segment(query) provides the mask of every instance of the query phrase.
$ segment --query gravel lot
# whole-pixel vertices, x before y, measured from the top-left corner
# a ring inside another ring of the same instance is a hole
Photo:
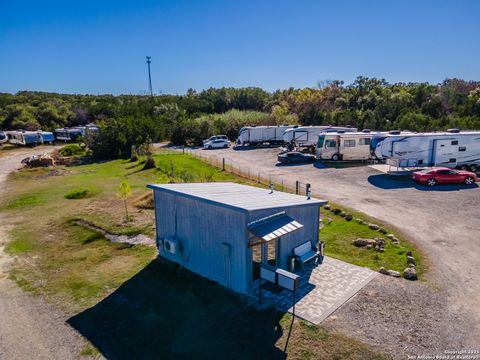
[[[480,193],[478,185],[469,187],[453,185],[441,186],[431,189],[417,185],[407,177],[395,177],[386,175],[366,166],[357,166],[336,168],[319,163],[304,165],[278,165],[276,159],[279,148],[250,149],[193,150],[205,156],[222,159],[255,173],[261,170],[262,176],[280,176],[291,183],[297,180],[311,184],[314,195],[363,212],[397,228],[423,251],[429,261],[428,284],[416,284],[394,281],[373,281],[371,285],[384,296],[369,299],[373,303],[378,303],[375,307],[389,309],[400,307],[396,311],[410,313],[409,324],[417,324],[413,334],[425,332],[430,327],[421,325],[425,318],[424,313],[437,317],[443,326],[432,327],[440,330],[433,332],[440,341],[436,343],[443,350],[454,344],[461,345],[455,333],[464,328],[463,343],[480,348],[480,254]],[[362,300],[354,300],[338,312],[337,320],[329,323],[348,334],[353,320],[348,316],[363,308]],[[365,319],[363,326],[355,325],[363,331],[374,331],[375,323]],[[392,321],[389,316],[379,317],[375,313],[371,320],[380,321],[388,328]],[[450,324],[453,331],[439,331],[448,328],[451,319],[459,326]],[[412,339],[412,347],[428,349],[428,344],[417,346]],[[369,342],[376,343],[383,338],[375,336]],[[398,324],[405,332],[409,327],[404,324]],[[406,298],[404,302],[397,301],[402,296]],[[430,287],[440,289],[434,293]],[[427,342],[433,341],[425,334]],[[416,310],[415,303],[422,305]],[[361,317],[371,317],[370,313]],[[400,348],[409,345],[399,344]]]

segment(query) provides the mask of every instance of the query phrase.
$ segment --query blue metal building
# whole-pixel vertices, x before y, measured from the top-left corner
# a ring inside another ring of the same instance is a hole
[[[180,264],[188,269],[240,293],[252,293],[258,278],[260,265],[275,268],[288,269],[288,261],[293,249],[307,241],[316,247],[318,240],[320,208],[327,201],[297,195],[233,183],[186,183],[176,184],[147,185],[154,191],[154,197],[157,233],[156,238],[160,256]]]

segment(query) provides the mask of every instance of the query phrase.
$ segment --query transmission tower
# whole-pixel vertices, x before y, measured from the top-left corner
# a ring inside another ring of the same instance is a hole
[[[150,95],[153,96],[152,84],[151,77],[151,72],[150,68],[151,60],[151,56],[146,56],[146,60],[148,68],[148,73],[149,89]]]

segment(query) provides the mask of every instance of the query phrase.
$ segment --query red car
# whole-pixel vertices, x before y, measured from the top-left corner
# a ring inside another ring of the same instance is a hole
[[[413,172],[412,179],[418,183],[426,185],[432,187],[438,184],[458,184],[463,183],[467,185],[471,185],[477,181],[477,177],[475,173],[467,171],[459,170],[455,170],[447,168],[441,167],[436,168],[429,169]]]

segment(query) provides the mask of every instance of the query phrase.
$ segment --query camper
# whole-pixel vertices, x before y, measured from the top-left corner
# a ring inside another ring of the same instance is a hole
[[[84,136],[85,132],[85,128],[83,127],[73,127],[71,128],[63,128],[55,129],[55,134],[56,140],[61,141],[67,142],[71,141],[73,142],[77,140],[77,138]]]
[[[283,137],[284,142],[291,151],[296,147],[311,147],[313,151],[318,141],[318,137],[320,133],[343,131],[355,132],[358,130],[355,128],[346,127],[324,126],[305,126],[301,127],[297,127],[286,131]]]
[[[53,133],[51,132],[43,131],[39,130],[36,132],[40,135],[41,139],[41,142],[44,144],[53,144],[54,140],[55,142],[55,137]]]
[[[250,126],[241,128],[238,137],[236,141],[236,145],[251,145],[253,146],[266,143],[270,145],[276,145],[283,144],[284,133],[288,130],[299,126],[297,125],[279,125],[275,126]]]
[[[336,161],[343,160],[347,161],[364,160],[371,160],[370,145],[373,134],[368,129],[361,132],[343,132],[341,131],[329,133],[322,133],[318,136],[318,140],[316,150],[316,158],[322,160],[331,160]]]
[[[417,167],[440,166],[452,168],[467,169],[474,171],[478,170],[480,166],[480,131],[461,131],[457,129],[451,129],[444,132],[422,133],[411,133],[390,135],[381,140],[379,140],[375,147],[375,154],[378,159],[387,159],[387,163],[400,167]]]
[[[9,143],[19,146],[34,146],[38,145],[42,143],[42,138],[40,134],[36,131],[15,130],[15,131],[7,131],[8,139]]]
[[[0,144],[2,144],[8,142],[8,138],[7,134],[3,131],[0,130]]]

